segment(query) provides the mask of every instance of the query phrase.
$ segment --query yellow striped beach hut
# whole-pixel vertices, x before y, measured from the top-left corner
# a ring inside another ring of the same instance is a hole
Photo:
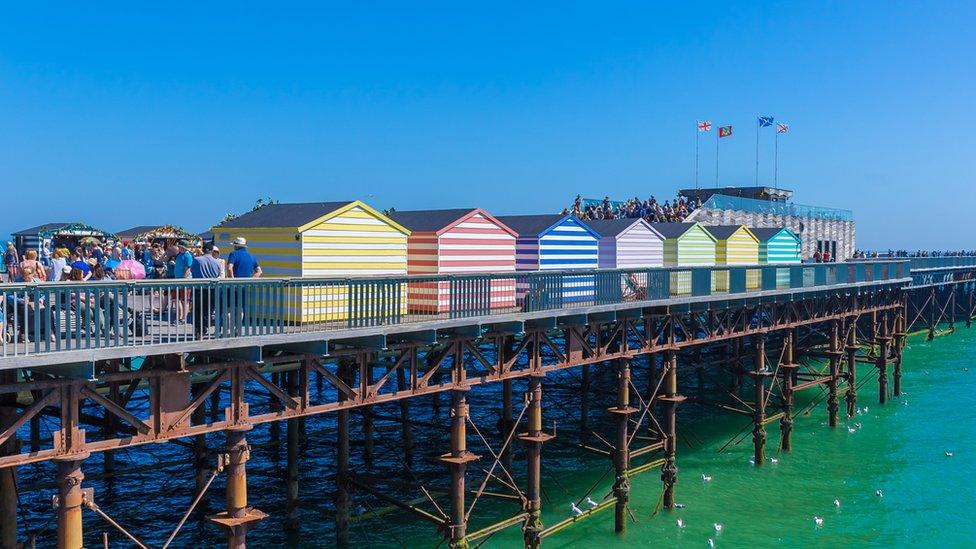
[[[751,230],[742,225],[717,225],[715,226],[705,226],[706,230],[716,239],[716,265],[726,265],[730,266],[759,264],[759,240]],[[746,272],[746,289],[758,289],[760,285],[760,271],[756,269],[751,269]],[[729,274],[725,272],[716,273],[716,291],[729,291]]]
[[[258,260],[266,277],[340,278],[374,275],[401,276],[407,274],[407,244],[408,230],[361,201],[270,204],[211,228],[216,244],[228,253],[236,237],[246,238],[249,250]],[[306,285],[289,296],[285,314],[288,321],[311,322],[346,320],[349,316],[349,288],[337,282],[333,285]],[[398,290],[394,300],[398,309],[405,310],[406,301]]]

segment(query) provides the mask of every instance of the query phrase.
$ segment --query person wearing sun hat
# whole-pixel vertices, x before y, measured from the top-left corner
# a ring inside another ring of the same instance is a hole
[[[228,255],[227,260],[228,275],[232,278],[257,278],[261,276],[262,271],[258,261],[247,249],[247,240],[243,237],[236,237],[232,243],[235,250]]]

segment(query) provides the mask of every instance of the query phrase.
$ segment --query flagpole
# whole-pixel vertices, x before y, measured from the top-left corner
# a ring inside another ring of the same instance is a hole
[[[777,127],[774,139],[774,188],[778,191],[778,138],[779,132]]]
[[[715,174],[715,188],[719,188],[719,146],[721,130],[720,126],[716,131],[716,157],[715,161],[716,165]]]
[[[760,186],[759,185],[759,131],[760,127],[759,116],[758,114],[756,117],[756,148],[755,152],[756,158],[755,183],[756,187]]]
[[[699,124],[696,124],[695,133],[696,138],[695,141],[695,180],[696,190],[700,189],[699,178],[699,139],[700,129],[696,126]]]

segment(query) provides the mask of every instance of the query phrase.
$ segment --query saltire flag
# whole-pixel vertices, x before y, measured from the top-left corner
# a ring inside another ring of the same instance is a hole
[[[789,131],[789,127],[787,124],[781,123],[777,123],[776,125],[776,129],[777,133],[786,133]]]
[[[732,124],[727,126],[723,126],[718,128],[718,138],[722,138],[731,136],[733,132],[733,128]]]
[[[711,130],[712,125],[710,121],[698,121],[697,127],[699,132],[707,132]]]
[[[774,121],[774,117],[765,116],[761,116],[757,118],[759,127],[768,127],[773,125]]]

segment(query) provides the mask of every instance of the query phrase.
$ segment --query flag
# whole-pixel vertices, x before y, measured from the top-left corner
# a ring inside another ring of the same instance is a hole
[[[759,127],[768,127],[773,125],[774,119],[773,117],[765,116],[761,116],[757,118]]]
[[[706,132],[710,131],[711,127],[711,122],[709,121],[698,121],[697,127],[699,132]]]
[[[789,127],[787,124],[781,123],[777,123],[776,125],[776,129],[777,133],[786,133],[789,131]]]
[[[718,132],[718,137],[721,138],[727,137],[732,135],[733,129],[733,125],[728,125],[730,126],[725,126],[719,127]]]

